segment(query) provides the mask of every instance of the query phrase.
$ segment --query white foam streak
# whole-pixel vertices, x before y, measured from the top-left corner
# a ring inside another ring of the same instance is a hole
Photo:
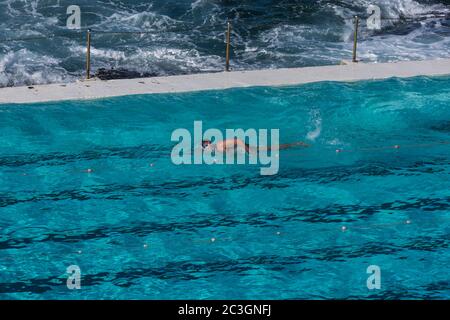
[[[321,114],[319,109],[314,109],[310,111],[310,122],[309,127],[310,131],[307,134],[307,139],[314,142],[320,135],[322,130],[322,119]]]

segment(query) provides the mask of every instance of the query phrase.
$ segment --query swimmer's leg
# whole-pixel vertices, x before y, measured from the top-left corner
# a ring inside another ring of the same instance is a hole
[[[303,142],[293,142],[295,143],[283,144],[282,144],[278,146],[278,150],[283,150],[301,146],[302,147],[309,147],[309,145]],[[261,147],[256,150],[262,150],[269,151],[273,149],[271,146],[267,146],[265,147]]]
[[[263,151],[268,151],[272,150],[272,146],[256,147],[252,147],[248,144],[243,142],[242,140],[235,138],[235,147],[241,146],[247,153],[256,153],[260,150]],[[297,142],[286,144],[282,144],[278,146],[278,150],[282,150],[289,149],[295,147],[309,147],[309,145],[305,143],[300,141],[301,142]]]
[[[309,145],[305,143],[300,141],[301,142],[296,142],[288,144],[282,144],[278,146],[279,150],[289,149],[290,148],[299,146],[304,147],[309,147]],[[270,146],[269,149],[270,151]]]

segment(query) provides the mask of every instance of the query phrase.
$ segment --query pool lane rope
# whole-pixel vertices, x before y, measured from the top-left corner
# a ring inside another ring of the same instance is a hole
[[[389,150],[393,149],[396,150],[401,149],[422,148],[427,148],[442,145],[449,145],[450,141],[441,141],[439,142],[430,143],[424,144],[415,144],[399,145],[399,144],[388,146],[377,147],[369,148],[347,149],[339,148],[341,149],[336,149],[336,153],[341,153],[362,152],[369,152],[376,151]]]
[[[408,225],[412,225],[412,220],[410,219],[401,221],[381,224],[367,224],[367,226],[356,226],[350,227],[343,225],[339,228],[334,230],[342,232],[349,232],[352,230],[360,230],[378,228],[388,228],[397,226]],[[222,238],[217,237],[213,237],[208,239],[191,239],[195,243],[210,243],[234,241],[239,241],[239,238],[234,239],[230,237]],[[440,217],[437,219],[441,220],[450,221],[450,217]],[[277,236],[282,236],[284,232],[278,231],[274,234]],[[327,229],[326,231],[331,231]]]

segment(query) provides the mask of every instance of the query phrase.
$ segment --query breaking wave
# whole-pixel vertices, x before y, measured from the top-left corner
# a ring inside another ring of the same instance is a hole
[[[123,69],[157,75],[166,75],[218,71],[224,68],[224,31],[226,22],[231,21],[233,26],[232,43],[232,66],[234,70],[307,66],[335,64],[351,56],[352,19],[353,15],[367,16],[367,7],[371,4],[377,4],[382,8],[383,26],[381,31],[371,31],[362,25],[358,55],[364,60],[376,62],[403,60],[416,60],[448,57],[450,50],[450,4],[444,1],[384,0],[377,1],[367,0],[314,1],[306,0],[255,1],[183,0],[172,2],[157,0],[151,3],[141,0],[118,1],[102,0],[60,1],[40,0],[0,0],[0,26],[3,39],[57,36],[53,38],[30,41],[0,41],[0,86],[11,86],[72,81],[84,75],[85,31],[88,27],[93,29],[92,65],[94,72],[99,69]],[[79,32],[69,31],[65,28],[66,8],[74,2],[81,7],[83,30]],[[141,34],[131,33],[145,31]]]

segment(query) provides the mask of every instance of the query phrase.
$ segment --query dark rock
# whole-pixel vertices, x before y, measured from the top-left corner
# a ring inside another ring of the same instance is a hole
[[[130,70],[120,68],[118,69],[109,69],[101,68],[96,71],[95,76],[96,77],[102,80],[125,79],[141,78],[148,77],[153,77],[158,76],[158,74],[149,72],[141,72]]]

